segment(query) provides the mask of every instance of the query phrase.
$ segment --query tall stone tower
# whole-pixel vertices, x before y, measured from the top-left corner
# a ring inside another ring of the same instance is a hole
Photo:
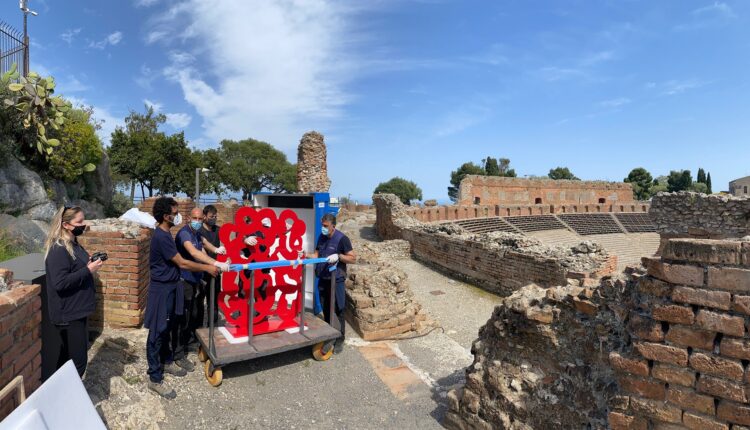
[[[309,131],[303,135],[298,147],[297,164],[297,184],[298,192],[302,193],[317,192],[328,192],[331,182],[327,175],[327,152],[323,135],[315,131]]]

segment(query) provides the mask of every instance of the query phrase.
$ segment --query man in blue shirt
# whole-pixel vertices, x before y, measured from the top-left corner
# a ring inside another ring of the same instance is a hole
[[[171,228],[182,223],[182,218],[177,209],[178,205],[174,199],[167,197],[160,197],[154,204],[153,215],[158,224],[151,239],[150,252],[150,273],[151,281],[149,285],[144,323],[144,327],[149,329],[146,348],[148,365],[149,389],[168,399],[176,398],[176,392],[162,381],[164,372],[179,376],[186,376],[186,371],[174,363],[173,352],[171,345],[171,326],[177,315],[183,314],[183,287],[180,282],[180,270],[205,271],[216,276],[219,272],[217,265],[201,264],[184,259],[178,252],[170,232]]]
[[[336,229],[336,216],[330,213],[324,215],[321,221],[322,225],[321,234],[317,240],[316,250],[312,258],[322,257],[327,258],[327,263],[320,263],[316,265],[315,272],[318,279],[318,287],[325,320],[330,325],[332,321],[330,313],[330,294],[333,275],[335,277],[335,312],[341,335],[335,342],[334,353],[339,353],[343,350],[345,331],[345,321],[344,317],[345,305],[345,284],[347,264],[356,264],[356,257],[350,239],[340,231]],[[333,345],[327,344],[323,346],[323,354],[328,353]],[[333,272],[328,269],[335,264],[337,269]]]
[[[198,315],[204,315],[199,310],[197,296],[203,286],[203,271],[195,271],[188,269],[181,269],[180,273],[184,283],[184,315],[178,318],[178,322],[173,325],[172,340],[174,351],[174,360],[181,367],[188,371],[194,371],[194,364],[187,358],[189,345],[196,343],[195,330],[202,325],[202,321],[198,321]],[[179,230],[175,238],[176,249],[185,260],[216,266],[222,271],[228,271],[230,266],[226,263],[220,263],[206,254],[200,232],[203,222],[204,216],[201,208],[196,207],[191,211],[189,222]]]

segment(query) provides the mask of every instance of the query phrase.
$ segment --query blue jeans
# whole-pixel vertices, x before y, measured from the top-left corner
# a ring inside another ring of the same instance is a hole
[[[159,333],[155,332],[153,328],[149,332],[147,343],[147,351],[148,373],[149,377],[152,382],[160,383],[163,379],[164,364],[172,361],[171,338],[171,329],[172,324],[175,320],[175,299],[176,293],[173,291],[169,293],[167,300],[167,322],[165,330]]]

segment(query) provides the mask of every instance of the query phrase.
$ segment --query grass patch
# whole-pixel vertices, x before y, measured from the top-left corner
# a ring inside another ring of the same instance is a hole
[[[142,379],[138,376],[129,376],[124,378],[124,379],[129,385],[133,385],[141,383]]]
[[[25,254],[19,243],[9,237],[5,231],[0,230],[0,262],[8,260]]]

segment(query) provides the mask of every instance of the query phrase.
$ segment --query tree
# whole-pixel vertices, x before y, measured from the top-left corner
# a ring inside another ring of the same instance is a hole
[[[667,181],[668,187],[668,192],[675,192],[689,190],[692,185],[692,178],[690,170],[684,170],[680,171],[670,171]]]
[[[707,185],[704,183],[698,182],[694,182],[689,189],[689,190],[694,192],[706,194],[707,192]]]
[[[408,205],[411,200],[422,200],[422,191],[414,182],[398,177],[394,177],[388,181],[379,184],[374,191],[375,194],[385,194],[383,193],[395,194],[404,204]]]
[[[472,162],[466,162],[460,166],[457,170],[451,172],[450,184],[452,185],[448,187],[448,194],[450,199],[455,203],[458,199],[460,183],[467,175],[485,175],[485,170]]]
[[[500,168],[497,159],[488,156],[487,158],[483,160],[485,173],[488,176],[500,176]]]
[[[655,179],[651,188],[651,195],[653,196],[661,192],[668,192],[668,176],[660,176]]]
[[[550,169],[548,176],[550,179],[557,180],[581,180],[573,174],[567,167],[558,167],[554,169]]]
[[[636,199],[641,200],[647,200],[652,196],[651,191],[653,184],[653,176],[644,168],[640,167],[638,168],[634,168],[624,180],[625,183],[630,183],[633,189]]]
[[[196,159],[193,155],[184,138],[185,133],[181,132],[168,136],[163,133],[157,133],[154,144],[146,147],[146,151],[142,155],[138,164],[143,165],[139,170],[143,175],[149,185],[150,196],[153,189],[157,189],[162,194],[174,194],[182,192],[193,198],[195,193],[194,184],[194,174],[197,166]]]
[[[151,106],[146,106],[146,113],[142,114],[131,110],[125,121],[125,128],[117,127],[112,134],[110,147],[108,151],[112,171],[127,178],[131,181],[131,201],[134,196],[135,185],[140,184],[142,195],[145,195],[143,187],[149,188],[149,196],[153,196],[153,186],[150,182],[159,166],[146,163],[142,155],[157,145],[160,138],[159,126],[166,121],[166,116],[162,114],[156,114]]]
[[[68,118],[60,130],[50,130],[50,135],[56,137],[60,143],[48,157],[48,172],[51,177],[63,180],[68,183],[73,183],[86,172],[87,166],[99,164],[102,158],[103,150],[101,142],[96,133],[96,126],[92,122],[90,112],[82,109],[72,109],[68,114]]]
[[[712,184],[710,172],[707,174],[706,183],[707,189],[706,193],[708,194],[712,194]]]
[[[516,171],[510,167],[510,159],[504,158],[499,158],[499,176],[504,177],[517,177]]]
[[[703,168],[699,168],[698,171],[696,179],[696,182],[701,183],[706,183],[706,176],[705,172]]]
[[[225,162],[218,170],[225,185],[232,191],[242,192],[243,199],[249,199],[251,193],[260,191],[283,192],[296,190],[296,178],[296,167],[289,163],[284,153],[276,149],[268,143],[252,139],[246,139],[239,141],[225,140],[221,142],[220,157]]]

